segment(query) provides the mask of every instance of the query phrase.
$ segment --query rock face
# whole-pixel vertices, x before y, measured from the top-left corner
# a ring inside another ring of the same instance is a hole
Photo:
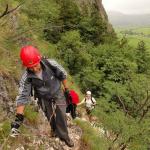
[[[100,13],[101,17],[107,21],[108,21],[108,18],[105,10],[102,3],[102,0],[93,0],[93,2],[97,7]]]
[[[85,5],[89,5],[90,6],[94,5],[99,11],[100,15],[106,23],[107,24],[107,28],[108,32],[114,32],[112,25],[109,23],[108,17],[104,7],[103,8],[102,0],[76,0],[76,1],[80,6]]]
[[[14,105],[13,99],[13,97],[12,99],[13,95],[16,95],[13,93],[17,92],[14,90],[17,88],[13,88],[17,86],[15,81],[14,79],[9,77],[7,74],[1,73],[0,74],[0,115],[1,113],[0,118],[0,122],[4,120],[2,119],[7,119],[4,117],[7,117],[12,113],[14,112],[14,108],[13,110],[15,103]]]
[[[92,0],[96,2],[95,3],[98,7],[101,17],[105,20],[107,24],[107,28],[108,32],[114,32],[112,25],[109,23],[108,17],[104,7],[103,8],[102,0]]]

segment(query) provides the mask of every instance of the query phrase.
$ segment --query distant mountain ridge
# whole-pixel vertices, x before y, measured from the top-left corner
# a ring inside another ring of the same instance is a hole
[[[134,14],[128,15],[130,14],[125,14],[118,12],[112,11],[111,11],[107,12],[107,13],[110,23],[114,26],[149,26],[150,24],[150,14]]]

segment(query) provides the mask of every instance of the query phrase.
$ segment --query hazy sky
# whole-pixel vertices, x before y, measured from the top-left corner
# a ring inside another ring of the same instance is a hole
[[[150,13],[150,0],[102,0],[104,6],[107,12],[108,11],[113,10],[122,12],[123,13],[129,14],[134,13],[138,14],[143,13]]]

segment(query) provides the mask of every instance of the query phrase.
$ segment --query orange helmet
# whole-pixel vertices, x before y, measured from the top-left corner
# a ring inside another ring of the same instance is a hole
[[[33,67],[39,63],[40,63],[41,59],[41,55],[38,50],[38,49],[34,47],[29,45],[30,46],[25,46],[21,48],[20,55],[20,57],[24,66],[26,66],[28,68]]]

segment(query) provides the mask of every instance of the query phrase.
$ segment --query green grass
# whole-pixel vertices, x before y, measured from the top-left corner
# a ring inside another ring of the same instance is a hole
[[[137,36],[127,36],[128,41],[129,45],[134,46],[132,47],[137,47],[139,41],[140,43],[141,40],[145,42],[146,47],[149,52],[150,50],[150,38],[148,38]]]
[[[29,105],[27,107],[26,105],[25,112],[25,116],[26,118],[30,123],[31,124],[35,125],[34,124],[36,125],[38,118],[38,112],[37,112],[33,109],[36,107]]]
[[[109,144],[108,146],[108,141],[103,137],[100,136],[100,133],[99,133],[94,129],[90,126],[89,122],[85,122],[78,120],[75,121],[77,125],[79,125],[82,129],[83,133],[82,138],[83,142],[86,143],[90,150],[108,150]]]
[[[150,27],[136,27],[138,28],[133,28],[133,32],[134,31],[138,33],[142,33],[146,35],[149,35],[150,33]]]
[[[126,37],[128,40],[129,45],[134,46],[132,47],[136,48],[139,41],[143,40],[145,43],[147,50],[150,51],[150,37],[146,36],[149,35],[150,35],[150,27],[128,27],[128,28],[126,27],[124,28],[116,28],[115,30],[117,34],[120,39],[124,36],[126,36]],[[130,31],[129,30],[133,32],[134,33],[136,33],[132,35],[130,34],[126,34],[126,35],[120,32],[124,31],[128,31],[126,30]]]
[[[8,121],[4,121],[0,126],[0,144],[2,144],[3,143],[5,138],[9,135],[10,129],[10,122]]]
[[[131,30],[137,33],[142,33],[146,35],[150,34],[150,27],[138,27],[134,26],[136,27],[116,27],[115,30],[117,32],[125,30]]]

